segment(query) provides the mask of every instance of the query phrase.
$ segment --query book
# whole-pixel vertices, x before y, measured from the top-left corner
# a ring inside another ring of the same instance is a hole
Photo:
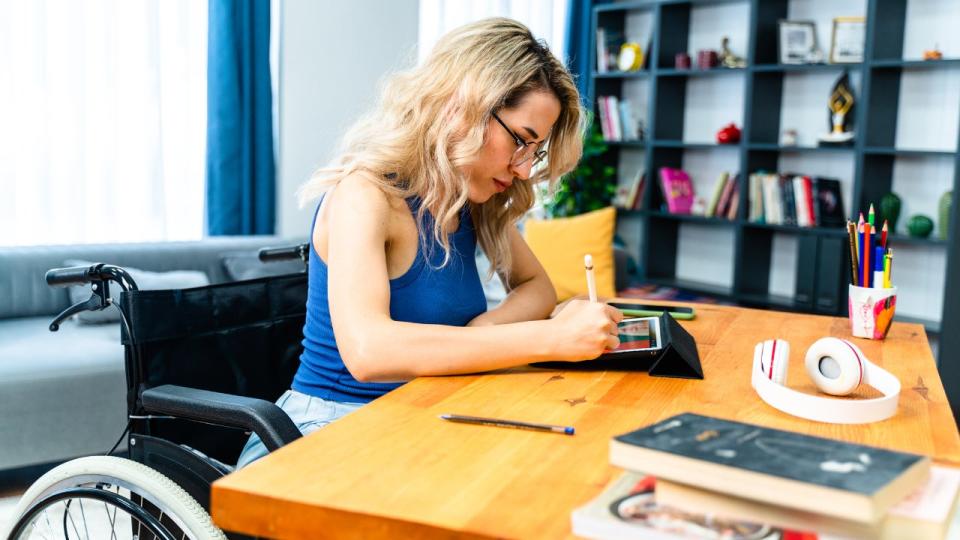
[[[666,167],[660,167],[660,173],[661,185],[668,212],[675,214],[690,214],[694,200],[694,193],[692,183],[686,172],[681,169],[677,169]]]
[[[843,202],[841,188],[839,180],[828,178],[817,177],[815,184],[816,199],[815,204],[818,211],[818,218],[817,225],[824,227],[841,227],[845,225],[846,219]]]
[[[759,539],[775,540],[780,539],[814,540],[818,537],[812,533],[803,533],[755,522],[751,520],[725,519],[669,507],[658,502],[656,492],[659,483],[655,477],[633,472],[626,472],[611,482],[600,495],[572,512],[571,523],[573,535],[594,539],[624,539],[671,540],[704,538]]]
[[[718,215],[718,211],[720,200],[725,188],[728,184],[729,173],[723,172],[715,183],[712,192],[705,214],[706,217],[710,217]]]
[[[753,501],[663,480],[657,481],[656,492],[657,504],[732,519],[752,520],[787,528],[810,528],[822,535],[832,535],[851,538],[876,538],[887,540],[906,538],[917,540],[940,540],[945,536],[956,507],[958,488],[960,484],[960,470],[933,466],[928,481],[891,508],[887,515],[875,525],[860,523]]]
[[[930,461],[928,457],[802,434],[690,413],[685,413],[611,439],[610,460],[613,465],[632,470],[641,470],[667,480],[767,503],[774,493],[779,505],[865,523],[875,523],[896,503],[922,484],[929,475]]]

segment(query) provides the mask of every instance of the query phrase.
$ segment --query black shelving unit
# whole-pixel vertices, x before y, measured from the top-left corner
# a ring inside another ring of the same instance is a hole
[[[642,73],[592,73],[590,96],[613,95],[624,100],[624,82],[638,79],[645,85],[649,103],[644,113],[648,141],[610,142],[606,161],[616,167],[620,152],[643,150],[647,184],[639,210],[621,213],[633,221],[643,220],[640,251],[644,282],[678,287],[754,307],[846,316],[849,254],[845,230],[748,223],[748,174],[761,170],[777,171],[781,156],[795,154],[849,156],[853,163],[852,200],[843,200],[848,216],[855,219],[857,212],[892,190],[894,163],[899,159],[954,159],[952,189],[960,188],[960,159],[955,148],[951,151],[896,147],[901,79],[908,70],[960,69],[960,58],[926,62],[902,59],[908,0],[866,0],[865,60],[854,64],[783,65],[778,58],[778,20],[787,19],[790,0],[649,0],[597,5],[593,10],[592,37],[601,26],[611,34],[624,34],[628,15],[644,14],[652,21],[649,58]],[[785,77],[795,74],[835,72],[838,76],[845,70],[859,81],[855,119],[857,137],[849,147],[781,146],[780,139]],[[686,151],[736,152],[741,176],[738,215],[734,220],[665,214],[661,209],[663,201],[657,173],[661,166],[681,167]],[[688,52],[692,11],[704,5],[741,4],[748,8],[746,69],[679,70],[674,67],[675,53]],[[688,81],[702,77],[736,77],[743,78],[742,141],[732,146],[683,141]],[[897,316],[898,320],[924,323],[929,332],[941,333],[941,368],[951,399],[960,400],[960,292],[960,250],[956,233],[948,241],[891,235],[890,243],[947,250],[946,294],[941,318],[934,313],[929,320]],[[687,281],[677,276],[678,240],[683,226],[707,227],[732,232],[733,283],[728,286]],[[774,235],[792,235],[797,245],[796,289],[793,296],[769,294]],[[953,204],[951,232],[957,230],[958,210]],[[595,39],[591,39],[591,57],[596,65]]]

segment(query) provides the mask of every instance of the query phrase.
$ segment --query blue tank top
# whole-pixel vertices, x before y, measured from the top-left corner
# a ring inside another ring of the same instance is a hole
[[[459,229],[450,236],[450,259],[445,267],[440,268],[444,255],[442,247],[432,235],[433,218],[428,210],[419,229],[428,233],[419,235],[418,249],[413,264],[403,275],[390,281],[390,315],[393,320],[416,323],[463,326],[486,310],[486,302],[475,261],[476,233],[468,208],[461,210]],[[307,311],[302,343],[304,347],[299,368],[291,385],[294,390],[313,396],[336,401],[366,403],[400,386],[403,383],[368,383],[357,381],[346,368],[336,345],[328,303],[328,267],[320,258],[311,240],[309,260]],[[406,201],[416,219],[420,199],[412,197]],[[320,210],[314,215],[314,226]]]

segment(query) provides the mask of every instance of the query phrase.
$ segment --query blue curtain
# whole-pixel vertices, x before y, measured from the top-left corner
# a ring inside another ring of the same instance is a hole
[[[569,70],[573,74],[584,105],[588,110],[592,110],[592,96],[590,90],[590,63],[591,40],[596,38],[592,37],[591,26],[591,16],[592,6],[596,3],[592,0],[569,0],[568,7],[566,35],[566,49],[565,53],[569,63]]]
[[[273,151],[271,79],[269,61],[270,25],[270,0],[209,0],[207,149],[206,158],[207,234],[212,235],[272,234],[275,226],[275,168]]]

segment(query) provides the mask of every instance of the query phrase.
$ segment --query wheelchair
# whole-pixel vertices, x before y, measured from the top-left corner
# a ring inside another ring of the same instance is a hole
[[[46,273],[47,284],[56,287],[90,284],[91,298],[68,308],[49,325],[54,332],[65,318],[84,310],[102,310],[114,305],[120,310],[127,391],[128,425],[108,455],[83,457],[61,464],[37,480],[20,499],[5,538],[152,539],[216,539],[248,537],[223,533],[209,517],[211,483],[231,471],[250,432],[256,433],[272,451],[302,436],[298,428],[274,402],[289,387],[299,363],[307,290],[306,272],[179,290],[140,291],[125,269],[106,264],[54,269]],[[259,250],[262,262],[299,258],[307,265],[309,244]],[[111,281],[123,290],[116,304],[110,294]],[[114,454],[122,439],[127,438],[126,458]]]

